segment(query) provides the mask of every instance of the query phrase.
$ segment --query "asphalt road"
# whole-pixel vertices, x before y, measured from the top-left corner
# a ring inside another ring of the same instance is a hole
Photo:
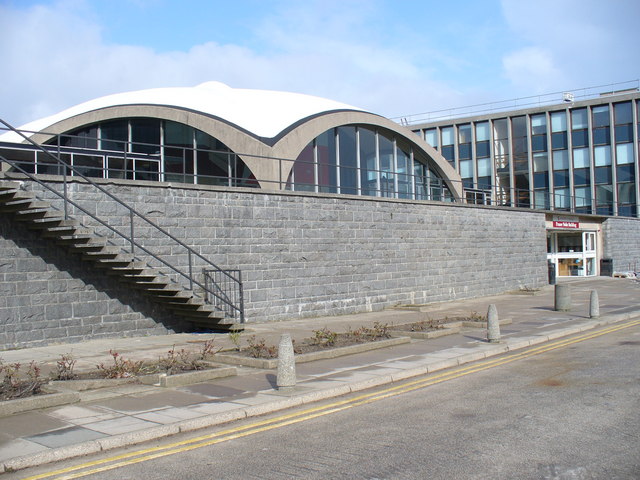
[[[640,327],[636,326],[433,385],[382,399],[375,397],[359,406],[337,407],[337,412],[206,446],[90,475],[91,479],[320,479],[600,479],[640,479]],[[2,478],[21,478],[91,461],[85,458],[63,464],[7,475]],[[231,428],[239,433],[262,418],[216,429],[220,431]],[[182,440],[174,437],[165,443]],[[268,418],[283,417],[282,413]]]

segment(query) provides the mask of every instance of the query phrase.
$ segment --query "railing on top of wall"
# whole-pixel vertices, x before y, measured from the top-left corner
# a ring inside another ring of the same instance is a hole
[[[222,269],[186,244],[86,176],[74,166],[66,163],[52,152],[40,145],[0,118],[1,123],[9,130],[19,135],[37,150],[43,154],[60,169],[63,177],[63,192],[59,191],[47,184],[22,167],[19,162],[12,160],[0,155],[0,163],[4,162],[57,196],[63,200],[65,218],[68,217],[69,205],[84,213],[122,239],[130,245],[130,253],[135,254],[137,249],[143,252],[181,277],[187,280],[191,291],[196,295],[194,288],[196,286],[202,289],[206,300],[217,308],[229,318],[245,323],[243,302],[233,303],[233,299],[243,299],[241,277],[238,270],[226,270]],[[68,193],[67,177],[70,171],[73,175],[81,178],[87,183],[128,211],[129,219],[129,231],[125,233],[112,226],[71,199]],[[134,219],[140,219],[144,225],[160,233],[167,241],[171,241],[187,253],[188,263],[187,271],[182,267],[173,264],[163,256],[154,252],[140,243],[140,238],[135,235]],[[197,259],[205,265],[204,269],[216,275],[208,274],[204,276],[204,282],[198,280],[194,275],[193,259]],[[216,285],[211,281],[214,277],[222,282]]]

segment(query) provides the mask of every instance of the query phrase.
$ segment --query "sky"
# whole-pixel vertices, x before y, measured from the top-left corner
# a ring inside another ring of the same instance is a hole
[[[114,93],[158,87],[193,86],[209,81],[220,81],[232,87],[296,92],[332,99],[394,119],[431,111],[632,81],[640,78],[639,32],[640,0],[438,0],[0,0],[0,118],[17,126],[57,112],[87,100]]]

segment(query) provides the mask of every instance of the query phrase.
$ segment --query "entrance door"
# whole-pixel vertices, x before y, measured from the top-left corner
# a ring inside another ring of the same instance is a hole
[[[597,254],[596,243],[596,232],[575,232],[553,231],[548,234],[548,261],[555,264],[557,276],[591,276],[596,275],[596,258]]]

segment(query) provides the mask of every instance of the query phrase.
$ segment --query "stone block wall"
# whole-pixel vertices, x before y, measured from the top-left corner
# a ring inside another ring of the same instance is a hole
[[[77,342],[91,338],[156,334],[168,333],[170,320],[156,307],[145,299],[131,294],[128,289],[116,283],[102,272],[93,270],[76,256],[70,256],[58,246],[50,243],[38,236],[21,222],[14,221],[11,216],[0,214],[0,349],[40,345],[55,342]]]
[[[604,248],[603,257],[613,259],[613,272],[624,272],[635,269],[640,269],[640,219],[630,218],[614,217],[606,220],[603,224]]]
[[[379,310],[396,304],[425,303],[495,294],[524,287],[538,287],[547,283],[545,215],[529,211],[410,201],[283,192],[279,193],[248,189],[234,190],[200,186],[120,181],[116,184],[105,182],[107,189],[221,267],[242,270],[247,322],[258,322]],[[81,182],[69,185],[74,200],[107,219],[110,225],[127,233],[130,228],[127,211]],[[156,247],[187,269],[188,258],[178,247],[172,246],[142,222],[135,221],[135,235],[150,248]],[[192,258],[194,270],[200,272],[204,264]],[[92,225],[92,219],[78,215],[86,225]],[[96,226],[100,232],[108,233],[103,227]]]

